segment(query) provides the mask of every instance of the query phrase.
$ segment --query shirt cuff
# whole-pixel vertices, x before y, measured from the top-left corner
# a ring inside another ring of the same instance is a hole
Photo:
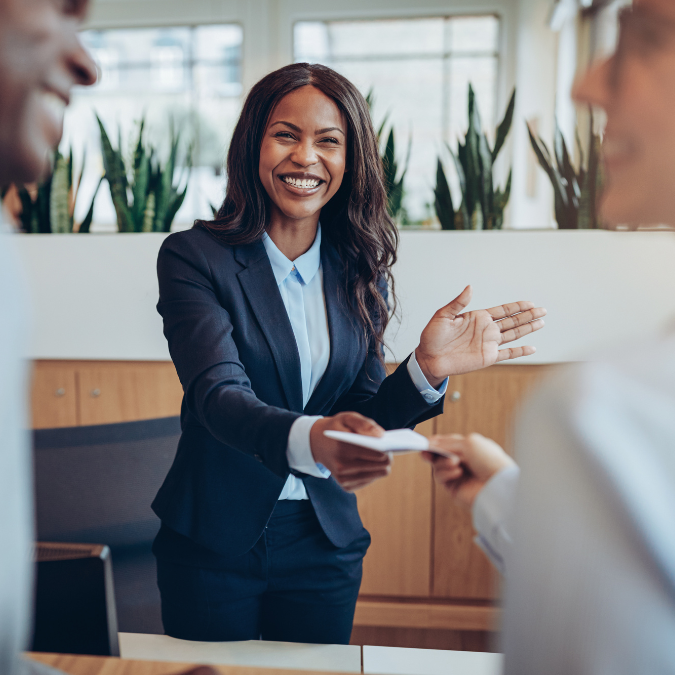
[[[513,514],[515,503],[515,497],[520,471],[518,467],[514,465],[502,470],[493,476],[486,484],[476,497],[472,510],[473,522],[477,535],[476,542],[488,556],[496,568],[504,575],[507,569],[508,556],[513,544],[511,536]]]
[[[312,454],[310,440],[310,432],[313,425],[317,420],[322,418],[322,416],[301,416],[292,424],[289,434],[286,454],[288,463],[290,468],[302,473],[320,478],[327,478],[331,475],[330,471],[320,464],[315,462]]]
[[[447,389],[449,378],[445,379],[438,390],[432,387],[425,376],[416,360],[414,351],[407,363],[407,369],[413,383],[426,402],[431,405],[436,404],[445,393]]]

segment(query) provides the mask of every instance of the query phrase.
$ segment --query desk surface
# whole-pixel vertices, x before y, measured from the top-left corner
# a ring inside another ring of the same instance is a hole
[[[489,653],[365,646],[353,646],[348,650],[339,645],[307,645],[284,643],[193,643],[192,647],[153,640],[143,642],[142,637],[164,637],[139,635],[135,638],[125,638],[121,636],[122,658],[31,653],[29,657],[55,667],[70,675],[177,675],[198,664],[209,664],[224,675],[289,675],[298,671],[320,675],[339,672],[362,673],[369,675],[499,675],[502,671],[502,655]],[[358,666],[353,670],[354,654],[358,659]],[[345,664],[351,666],[349,671],[344,670]],[[160,649],[162,644],[168,645],[168,649]]]
[[[500,654],[492,653],[423,649],[370,646],[363,646],[363,673],[372,675],[501,675],[504,657]]]
[[[200,664],[123,659],[111,657],[69,655],[38,653],[29,653],[28,657],[34,660],[39,661],[70,675],[178,675]],[[297,670],[257,668],[252,667],[216,665],[211,667],[223,675],[293,675]],[[325,671],[320,673],[316,671],[305,671],[308,673],[312,672],[316,675],[325,675]]]
[[[219,642],[202,642],[182,640],[163,635],[138,634],[134,633],[119,633],[120,655],[125,659],[172,661],[184,663],[223,664],[264,668],[284,668],[296,670],[337,671],[353,673],[361,673],[361,647],[356,645],[328,645],[289,643],[265,641]]]

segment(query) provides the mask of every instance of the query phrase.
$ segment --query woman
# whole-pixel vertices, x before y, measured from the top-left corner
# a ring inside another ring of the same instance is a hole
[[[672,333],[627,346],[605,362],[571,367],[541,388],[526,407],[517,427],[516,450],[523,474],[497,444],[476,434],[466,437],[436,437],[434,445],[456,455],[447,459],[427,453],[426,460],[433,462],[435,478],[455,495],[457,501],[472,509],[479,543],[507,578],[504,627],[505,674],[510,675],[654,675],[675,671],[675,339]],[[610,224],[666,224],[675,228],[675,23],[675,4],[670,0],[640,0],[621,13],[618,49],[612,58],[594,66],[578,82],[573,93],[578,101],[603,108],[607,116],[604,149],[607,180],[602,200],[603,219]]]
[[[176,459],[153,505],[163,524],[155,544],[165,629],[170,636],[198,640],[271,640],[334,643],[348,643],[361,576],[361,562],[371,539],[360,521],[352,491],[389,473],[388,456],[334,441],[323,435],[329,429],[380,435],[383,429],[412,426],[441,412],[446,376],[534,352],[527,347],[498,350],[498,346],[541,327],[543,311],[523,302],[459,316],[470,298],[470,288],[435,315],[423,333],[418,350],[385,379],[382,344],[389,313],[386,297],[397,245],[396,231],[387,210],[377,143],[365,100],[351,83],[327,67],[297,63],[268,75],[251,89],[228,150],[228,195],[214,220],[168,237],[159,253],[160,311],[173,360],[183,386],[182,433]]]

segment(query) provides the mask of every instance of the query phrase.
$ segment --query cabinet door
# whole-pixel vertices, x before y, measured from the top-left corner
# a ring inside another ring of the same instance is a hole
[[[74,364],[70,362],[36,361],[33,369],[32,392],[32,428],[39,429],[75,426],[79,424],[76,379],[76,372]]]
[[[81,424],[86,425],[113,423],[179,415],[182,396],[182,389],[172,362],[82,362],[78,369],[79,381]]]
[[[547,366],[501,365],[450,379],[444,415],[438,418],[438,433],[466,433],[477,432],[496,441],[510,452],[512,426],[518,407],[529,390],[551,367]],[[473,541],[474,535],[470,513],[455,505],[448,492],[437,486],[434,501],[434,551],[433,596],[460,599],[488,600],[498,595],[498,577],[487,558]]]
[[[391,475],[357,492],[359,510],[365,526],[372,535],[372,543],[364,561],[364,574],[361,589],[361,595],[418,596],[428,596],[430,592],[430,575],[432,496],[432,482],[430,466],[416,454],[395,457]],[[431,436],[434,432],[435,420],[430,420],[415,428],[420,433]]]

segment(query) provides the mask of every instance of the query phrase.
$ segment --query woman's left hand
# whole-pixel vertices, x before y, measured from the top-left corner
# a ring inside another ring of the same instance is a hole
[[[416,360],[431,386],[438,387],[447,376],[465,373],[484,368],[498,362],[533,354],[537,350],[532,346],[515,347],[499,349],[501,345],[543,328],[545,322],[540,318],[546,315],[545,308],[536,308],[532,302],[524,301],[507,304],[493,308],[462,313],[471,300],[472,290],[468,285],[457,298],[436,312],[421,334],[420,343],[415,352]]]

